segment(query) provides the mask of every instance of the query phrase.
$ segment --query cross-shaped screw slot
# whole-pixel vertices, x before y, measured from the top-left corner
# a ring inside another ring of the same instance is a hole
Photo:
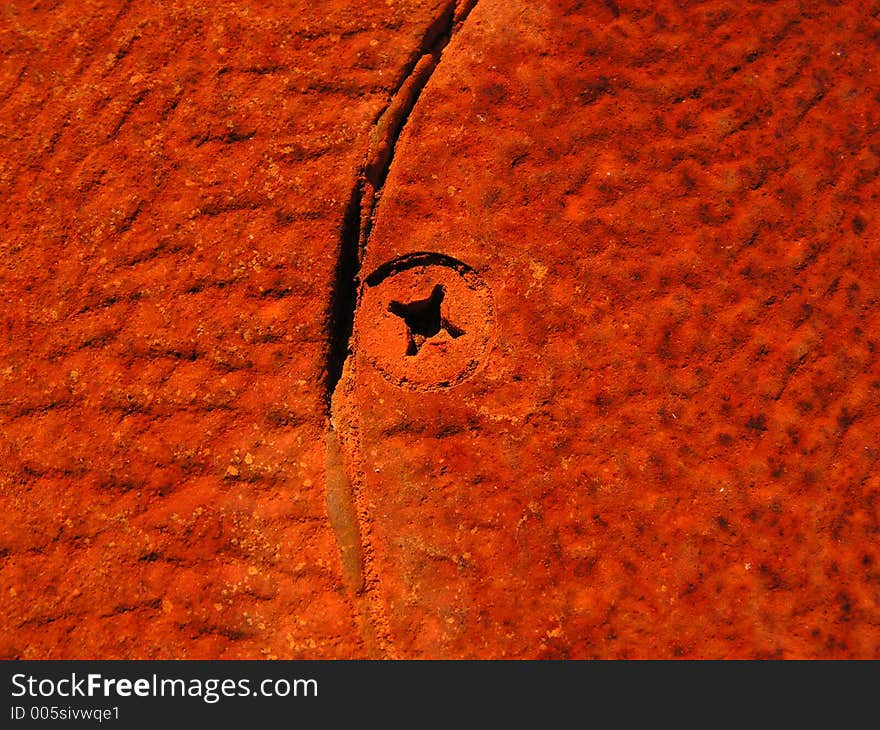
[[[388,307],[388,311],[404,320],[407,327],[407,333],[408,339],[406,353],[407,357],[417,355],[426,341],[444,331],[453,339],[460,337],[465,334],[465,331],[451,323],[442,315],[441,305],[445,296],[445,288],[440,284],[436,284],[428,298],[407,303],[392,301]]]

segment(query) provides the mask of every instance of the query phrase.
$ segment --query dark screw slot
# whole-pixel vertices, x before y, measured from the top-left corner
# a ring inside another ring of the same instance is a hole
[[[460,337],[465,334],[464,330],[454,325],[444,318],[441,313],[441,305],[445,296],[445,290],[442,285],[436,284],[429,298],[408,303],[393,301],[389,304],[388,310],[393,314],[403,319],[408,329],[408,340],[406,352],[406,356],[413,356],[417,354],[426,340],[437,335],[441,331],[445,331],[454,339]]]

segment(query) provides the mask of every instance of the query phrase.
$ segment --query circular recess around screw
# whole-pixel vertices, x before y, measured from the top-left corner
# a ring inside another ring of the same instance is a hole
[[[482,278],[468,265],[451,257],[435,253],[413,253],[392,260],[382,265],[365,279],[362,295],[358,346],[368,359],[387,380],[398,386],[414,390],[433,390],[454,387],[477,372],[490,348],[495,319],[491,293]]]

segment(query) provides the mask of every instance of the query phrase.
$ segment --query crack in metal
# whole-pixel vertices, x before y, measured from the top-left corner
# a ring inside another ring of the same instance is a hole
[[[325,380],[325,404],[327,415],[325,478],[328,516],[340,549],[345,587],[354,604],[363,642],[368,654],[374,657],[393,657],[390,635],[379,598],[373,590],[379,579],[372,569],[369,516],[358,496],[358,425],[356,412],[341,406],[340,384],[352,377],[344,378],[344,372],[351,367],[353,325],[359,297],[361,267],[372,230],[375,212],[383,191],[399,137],[440,61],[443,51],[477,4],[477,0],[451,0],[427,30],[414,60],[388,104],[373,124],[368,150],[349,200],[343,222],[328,318],[329,325]]]
[[[349,355],[355,310],[357,305],[360,269],[372,229],[374,216],[393,158],[397,142],[425,87],[433,74],[448,43],[476,5],[476,0],[454,0],[447,4],[439,17],[427,30],[417,57],[372,128],[369,147],[347,205],[340,236],[340,244],[329,312],[329,330],[325,382],[325,403],[329,412],[333,393],[341,377],[344,363]]]

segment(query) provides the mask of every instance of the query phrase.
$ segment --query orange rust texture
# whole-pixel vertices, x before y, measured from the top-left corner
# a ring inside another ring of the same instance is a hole
[[[538,657],[880,657],[879,442],[880,245],[877,224],[880,158],[880,6],[877,2],[517,3],[481,0],[451,44],[400,139],[367,252],[366,270],[412,250],[435,250],[468,262],[495,293],[497,343],[481,373],[453,390],[415,393],[393,388],[368,365],[370,353],[359,349],[348,395],[360,413],[361,497],[371,518],[373,568],[380,577],[392,642],[411,656]],[[361,309],[354,334],[373,331],[369,313]]]
[[[373,368],[377,347],[400,352],[400,336],[371,337],[369,310],[358,310],[350,362],[337,395],[352,432],[342,435],[371,580],[368,597],[389,656],[414,657],[880,657],[879,344],[880,6],[876,1],[826,2],[479,0],[448,46],[402,132],[375,216],[363,272],[411,251],[436,251],[472,266],[494,295],[493,346],[479,370],[456,388],[398,388]],[[6,3],[0,21],[0,658],[361,657],[371,652],[326,508],[324,374],[328,310],[345,212],[377,118],[423,49],[423,35],[450,4],[436,1],[130,2]]]
[[[434,0],[395,2],[131,2],[6,3],[0,12],[0,385],[0,657],[359,657],[363,648],[343,585],[339,554],[325,508],[323,378],[326,312],[342,220],[371,129],[408,66],[419,57],[423,35],[445,4]]]

